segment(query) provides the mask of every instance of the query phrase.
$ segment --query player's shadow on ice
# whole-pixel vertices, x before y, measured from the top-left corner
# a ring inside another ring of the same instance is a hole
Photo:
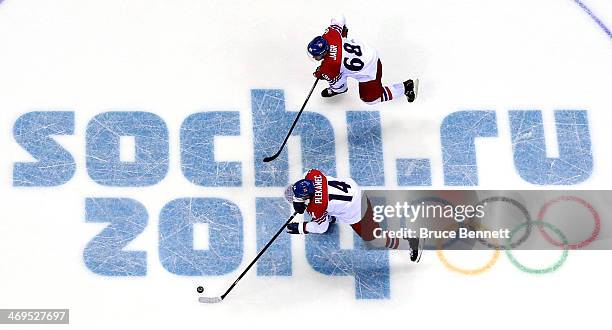
[[[341,105],[344,103],[350,102],[350,96],[348,95],[351,91],[348,92],[343,94],[328,98],[324,98],[320,97],[320,103],[323,104],[336,106]]]
[[[402,274],[412,274],[425,273],[431,270],[431,265],[427,263],[423,263],[422,261],[435,256],[435,251],[431,251],[425,250],[422,255],[421,260],[418,264],[410,261],[410,250],[390,250],[389,253],[390,263],[394,273]]]

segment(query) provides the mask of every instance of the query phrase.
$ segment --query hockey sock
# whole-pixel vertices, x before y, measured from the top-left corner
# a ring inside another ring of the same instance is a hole
[[[392,100],[392,99],[401,95],[403,96],[405,91],[404,92],[404,87],[403,83],[397,83],[390,86],[384,86],[384,88],[385,92],[383,95],[383,98],[385,93],[387,94],[388,94],[388,100]]]
[[[403,83],[398,83],[388,86],[383,86],[383,89],[382,94],[380,98],[370,102],[366,102],[366,103],[371,104],[375,104],[381,102],[389,101],[392,100],[400,95],[404,95],[404,88]]]
[[[395,250],[410,250],[409,241],[404,239],[398,238],[390,238],[377,238],[373,240],[368,242],[372,246],[379,248],[385,248]]]

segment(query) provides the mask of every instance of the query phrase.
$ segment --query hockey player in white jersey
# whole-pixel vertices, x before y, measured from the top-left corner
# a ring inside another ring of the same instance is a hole
[[[421,251],[418,238],[401,239],[397,238],[374,238],[374,229],[379,228],[379,224],[373,220],[372,211],[369,204],[363,219],[361,215],[361,190],[355,181],[349,178],[338,179],[333,177],[324,175],[320,170],[312,169],[306,173],[305,178],[298,181],[292,185],[292,199],[294,210],[300,214],[308,212],[312,219],[311,221],[298,223],[290,223],[287,227],[287,232],[291,234],[322,234],[328,230],[330,223],[336,222],[350,225],[357,234],[365,241],[371,242],[374,246],[385,247],[391,249],[410,249],[410,257],[412,261],[418,261]]]
[[[328,81],[329,87],[323,90],[321,94],[324,97],[331,97],[348,91],[347,78],[356,79],[359,83],[359,92],[361,100],[369,104],[375,104],[380,102],[389,101],[401,95],[406,95],[408,102],[413,102],[417,96],[418,88],[418,79],[409,79],[403,82],[385,86],[381,83],[382,73],[382,63],[375,49],[355,38],[349,38],[344,15],[331,20],[331,24],[322,36],[315,37],[308,45],[308,53],[316,60],[322,62],[313,75],[318,78]]]

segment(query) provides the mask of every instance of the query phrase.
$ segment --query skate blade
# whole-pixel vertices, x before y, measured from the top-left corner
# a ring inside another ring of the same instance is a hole
[[[216,303],[220,303],[223,299],[220,297],[199,297],[198,301],[201,303],[209,303],[207,304]]]
[[[419,240],[419,244],[418,251],[419,249],[419,254],[415,263],[419,263],[424,252],[425,240],[424,238],[420,239]]]

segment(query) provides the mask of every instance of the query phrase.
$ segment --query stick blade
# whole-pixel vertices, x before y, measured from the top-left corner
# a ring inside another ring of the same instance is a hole
[[[279,150],[274,155],[266,157],[263,160],[263,162],[269,162],[275,160],[281,153],[284,147],[284,143]]]
[[[220,297],[199,297],[198,301],[201,303],[207,303],[211,304],[214,303],[218,303],[222,301],[223,299]]]

